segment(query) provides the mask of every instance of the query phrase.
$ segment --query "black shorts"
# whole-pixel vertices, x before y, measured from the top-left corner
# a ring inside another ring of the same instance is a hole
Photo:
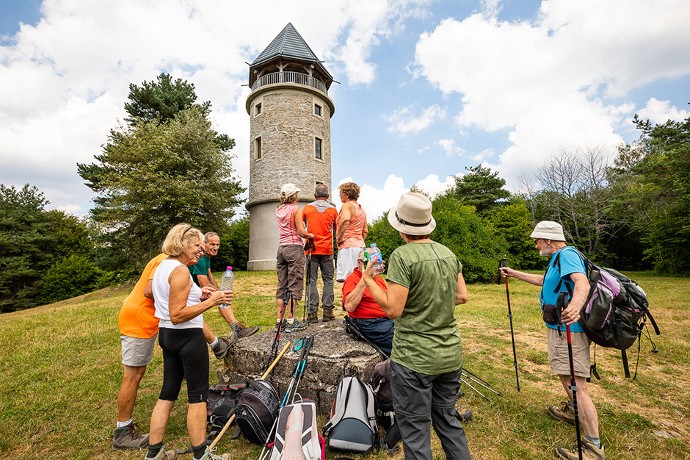
[[[159,399],[173,401],[177,400],[183,379],[187,379],[188,402],[192,404],[206,401],[209,387],[208,377],[209,373],[209,357],[206,342],[201,328],[180,329],[160,328],[159,335],[159,343],[163,352],[164,374],[163,383]]]

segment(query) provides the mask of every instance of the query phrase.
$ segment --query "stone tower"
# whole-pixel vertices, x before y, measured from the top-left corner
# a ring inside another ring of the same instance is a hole
[[[280,187],[285,183],[293,183],[301,189],[300,196],[301,205],[313,201],[314,186],[321,181],[331,189],[331,161],[330,120],[336,108],[328,95],[328,89],[333,81],[332,77],[294,27],[289,22],[261,54],[249,66],[249,86],[251,90],[246,102],[246,109],[250,117],[250,165],[249,198],[246,206],[250,216],[250,240],[248,270],[275,270],[278,235],[275,210],[279,203]]]

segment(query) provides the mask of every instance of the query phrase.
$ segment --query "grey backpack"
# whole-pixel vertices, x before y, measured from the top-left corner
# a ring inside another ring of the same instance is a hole
[[[363,382],[355,376],[343,378],[337,387],[336,396],[331,413],[331,418],[323,429],[323,434],[329,447],[338,450],[357,453],[368,453],[377,445],[377,429],[374,396],[371,386]]]

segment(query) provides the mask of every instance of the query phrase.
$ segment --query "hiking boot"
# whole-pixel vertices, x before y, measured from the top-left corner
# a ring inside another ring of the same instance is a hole
[[[211,453],[207,449],[203,456],[202,456],[200,460],[232,460],[232,456],[230,453],[226,453],[219,455]]]
[[[325,322],[335,320],[335,316],[332,308],[329,309],[325,308],[323,310],[323,314],[322,321]]]
[[[281,324],[280,321],[276,321],[275,324],[275,328],[274,326],[273,332],[276,333],[280,324]],[[282,329],[284,332],[288,325],[286,320],[283,320],[282,325]]]
[[[241,339],[252,335],[259,331],[259,326],[247,327],[241,322],[237,321],[231,325],[231,329],[236,333],[237,339]]]
[[[553,406],[548,406],[547,408],[548,412],[553,418],[567,422],[574,425],[575,423],[575,416],[574,409],[569,401],[567,402],[562,402],[560,408]]]
[[[145,456],[144,460],[174,460],[178,458],[177,452],[174,450],[169,450],[161,449],[157,455],[153,457]]]
[[[311,313],[311,311],[308,315],[307,321],[309,324],[318,323],[318,313],[316,312]]]
[[[286,333],[291,333],[296,332],[302,329],[306,328],[306,323],[300,321],[295,319],[293,323],[288,323],[285,325],[285,329],[284,329]]]
[[[142,434],[139,430],[136,424],[132,423],[124,427],[115,429],[112,446],[114,450],[135,449],[140,449],[148,446],[149,434]]]
[[[212,351],[217,359],[221,359],[225,358],[231,347],[237,340],[234,330],[230,332],[232,333],[227,337],[217,337],[218,342],[215,347],[211,347]]]
[[[599,449],[590,441],[585,436],[582,440],[582,456],[583,460],[605,460],[606,458],[603,444]],[[577,444],[573,449],[556,448],[556,454],[559,458],[567,460],[578,460],[579,458]]]

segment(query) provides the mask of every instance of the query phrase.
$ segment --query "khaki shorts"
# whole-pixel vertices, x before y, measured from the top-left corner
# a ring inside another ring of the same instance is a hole
[[[570,375],[570,370],[567,337],[565,331],[561,331],[560,336],[557,329],[547,328],[548,353],[550,366],[553,372],[557,375]],[[585,333],[575,332],[571,332],[574,371],[576,376],[590,378],[590,340]]]
[[[122,359],[123,366],[138,367],[146,366],[151,362],[153,355],[153,351],[157,334],[150,338],[137,338],[121,335]]]

